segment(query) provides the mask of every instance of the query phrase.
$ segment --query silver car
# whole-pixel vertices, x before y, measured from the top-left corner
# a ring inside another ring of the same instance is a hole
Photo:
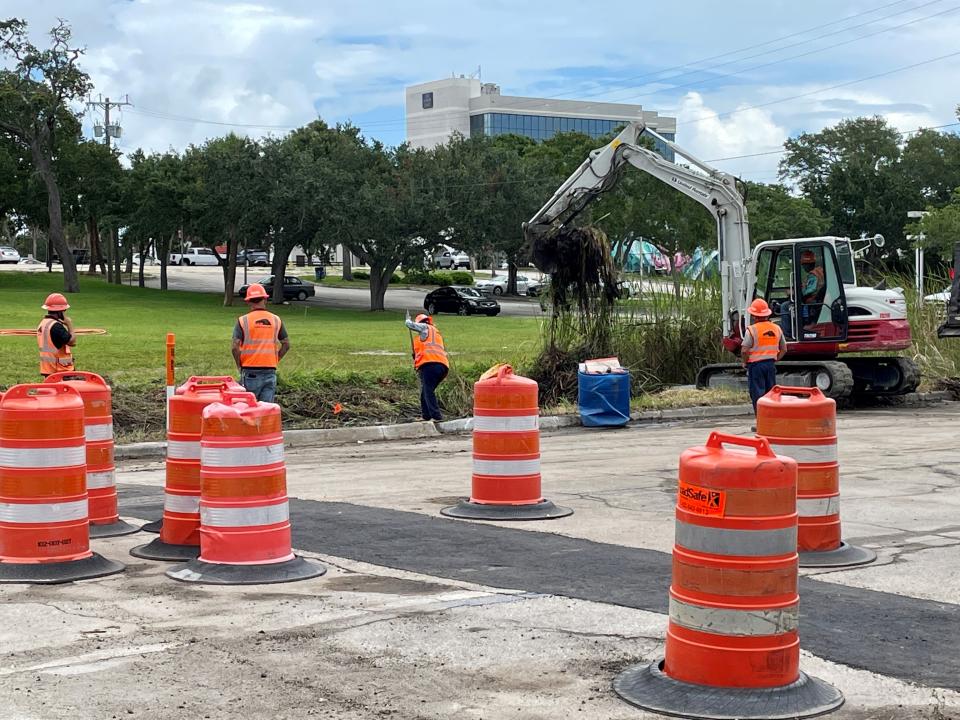
[[[16,249],[8,246],[0,246],[0,263],[7,263],[16,264],[21,260],[21,256]]]

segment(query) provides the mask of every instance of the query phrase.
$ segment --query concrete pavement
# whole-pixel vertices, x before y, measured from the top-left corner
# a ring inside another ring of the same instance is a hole
[[[130,564],[124,575],[58,587],[0,587],[6,618],[0,636],[6,654],[0,667],[1,717],[430,718],[653,718],[617,700],[609,686],[617,671],[662,654],[677,457],[684,448],[703,442],[711,428],[746,433],[747,421],[734,419],[600,431],[570,430],[543,435],[544,495],[577,511],[571,517],[550,522],[479,524],[440,518],[438,510],[469,491],[470,439],[455,437],[294,450],[287,457],[295,546],[328,564],[326,577],[296,584],[253,587],[192,587],[164,578],[165,565],[125,557],[127,548],[151,538],[143,535],[94,542],[96,550]],[[802,669],[838,686],[848,698],[836,718],[960,718],[960,666],[954,640],[960,621],[960,477],[954,465],[957,406],[951,403],[930,408],[857,411],[840,415],[843,536],[878,551],[878,563],[855,570],[801,571]],[[152,520],[162,503],[163,465],[130,461],[121,468],[122,516]]]

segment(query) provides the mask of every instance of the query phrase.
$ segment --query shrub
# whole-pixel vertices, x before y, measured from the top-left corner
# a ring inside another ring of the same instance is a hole
[[[474,278],[472,274],[466,271],[458,270],[450,273],[454,285],[461,285],[472,286],[474,283]]]
[[[353,279],[358,280],[369,280],[370,276],[369,272],[360,270],[353,272]]]
[[[454,284],[452,277],[453,273],[444,271],[432,271],[428,273],[428,284],[444,287]]]
[[[405,281],[410,284],[415,284],[422,285],[429,284],[429,272],[422,269],[413,268],[405,270]]]

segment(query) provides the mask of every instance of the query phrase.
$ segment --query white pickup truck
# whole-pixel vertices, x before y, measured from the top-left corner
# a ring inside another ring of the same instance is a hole
[[[169,265],[179,265],[216,266],[220,264],[218,257],[212,249],[204,247],[197,247],[188,249],[182,253],[170,253]]]

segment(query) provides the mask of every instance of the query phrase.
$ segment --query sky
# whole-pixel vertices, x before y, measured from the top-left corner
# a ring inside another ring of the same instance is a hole
[[[94,96],[128,97],[133,106],[121,109],[121,151],[179,149],[231,131],[253,136],[280,135],[319,116],[328,123],[351,121],[367,135],[392,145],[404,142],[404,86],[479,71],[483,81],[499,83],[503,94],[634,103],[678,119],[677,143],[694,154],[748,180],[775,182],[783,140],[861,115],[882,115],[903,132],[958,122],[954,111],[960,100],[960,0],[743,0],[733,3],[691,0],[607,4],[601,8],[579,0],[482,0],[475,2],[360,0],[3,0],[0,16],[25,18],[37,44],[59,17],[71,23],[76,43],[86,48],[81,64],[95,84]],[[93,114],[87,114],[84,129],[92,137]]]

